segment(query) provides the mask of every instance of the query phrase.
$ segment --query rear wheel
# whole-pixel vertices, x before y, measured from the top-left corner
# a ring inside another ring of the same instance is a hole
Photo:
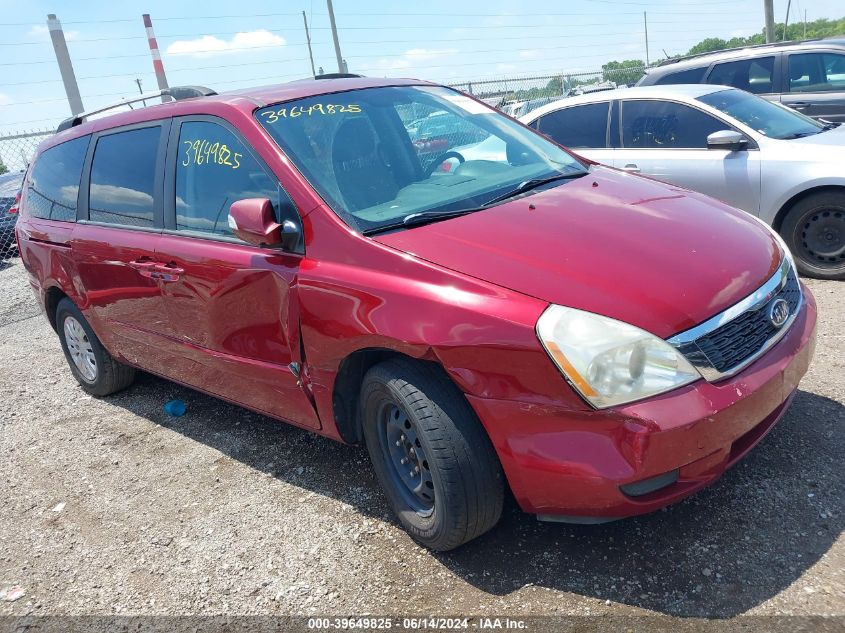
[[[62,348],[73,375],[85,391],[95,396],[105,396],[121,390],[130,385],[134,380],[135,370],[116,361],[105,349],[76,305],[67,298],[63,298],[58,304],[56,311],[56,324]]]
[[[831,192],[823,192],[808,196],[800,200],[790,209],[781,226],[781,234],[791,250],[800,273],[804,275],[821,279],[845,279],[845,193]]]
[[[504,482],[499,462],[489,439],[462,394],[435,365],[400,359],[385,362],[372,368],[364,378],[361,396],[364,436],[375,471],[392,507],[404,527],[414,539],[425,546],[438,551],[450,550],[482,534],[494,526],[500,518],[504,495]]]

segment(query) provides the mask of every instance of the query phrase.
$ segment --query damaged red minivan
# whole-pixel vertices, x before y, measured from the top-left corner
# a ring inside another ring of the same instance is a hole
[[[172,89],[172,102],[95,119],[79,114],[40,147],[24,183],[17,233],[22,260],[75,377],[87,392],[102,397],[129,386],[137,368],[343,442],[366,445],[388,500],[412,538],[433,549],[449,550],[491,529],[499,518],[507,486],[523,509],[543,520],[596,523],[649,512],[683,498],[711,483],[756,445],[785,412],[814,353],[816,307],[779,236],[754,218],[705,196],[581,160],[530,129],[466,95],[428,82],[343,76],[314,79],[218,95],[206,89]]]

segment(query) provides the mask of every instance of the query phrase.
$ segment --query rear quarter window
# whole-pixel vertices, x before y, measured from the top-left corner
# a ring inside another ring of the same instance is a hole
[[[76,220],[77,205],[80,178],[89,142],[91,136],[84,136],[55,146],[46,150],[36,159],[29,182],[26,201],[27,209],[31,216],[37,218],[71,222]]]
[[[605,148],[607,144],[607,129],[609,106],[609,102],[574,106],[551,112],[541,117],[538,121],[538,130],[563,146],[573,148]]]

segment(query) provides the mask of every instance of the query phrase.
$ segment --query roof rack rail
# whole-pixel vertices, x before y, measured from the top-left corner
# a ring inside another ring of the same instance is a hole
[[[821,41],[822,38],[811,38],[804,40],[796,40],[784,41],[750,45],[723,49],[698,53],[691,55],[684,55],[664,60],[658,63],[658,66],[668,65],[715,54],[761,48],[795,45],[804,43]]]
[[[351,78],[361,78],[365,76],[363,75],[351,73],[325,73],[323,74],[317,75],[313,78],[317,80],[326,79]]]
[[[95,114],[97,114],[126,105],[135,103],[159,97],[168,96],[178,101],[191,98],[216,95],[218,93],[206,87],[189,85],[187,86],[176,86],[154,92],[146,93],[140,95],[129,99],[125,99],[93,110],[82,112],[62,121],[58,126],[56,131],[57,133],[62,131],[79,125],[87,118]]]

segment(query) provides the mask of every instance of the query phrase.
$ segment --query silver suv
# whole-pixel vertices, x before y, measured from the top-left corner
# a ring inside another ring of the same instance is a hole
[[[732,86],[784,104],[814,118],[845,123],[845,38],[797,42],[783,42],[708,53],[666,61],[651,70],[638,82],[638,86],[701,83]]]
[[[786,240],[802,274],[829,279],[845,279],[845,124],[816,121],[793,110],[726,86],[678,85],[627,88],[559,100],[530,113],[519,120],[588,159],[629,172],[638,173],[715,197],[772,225]]]

